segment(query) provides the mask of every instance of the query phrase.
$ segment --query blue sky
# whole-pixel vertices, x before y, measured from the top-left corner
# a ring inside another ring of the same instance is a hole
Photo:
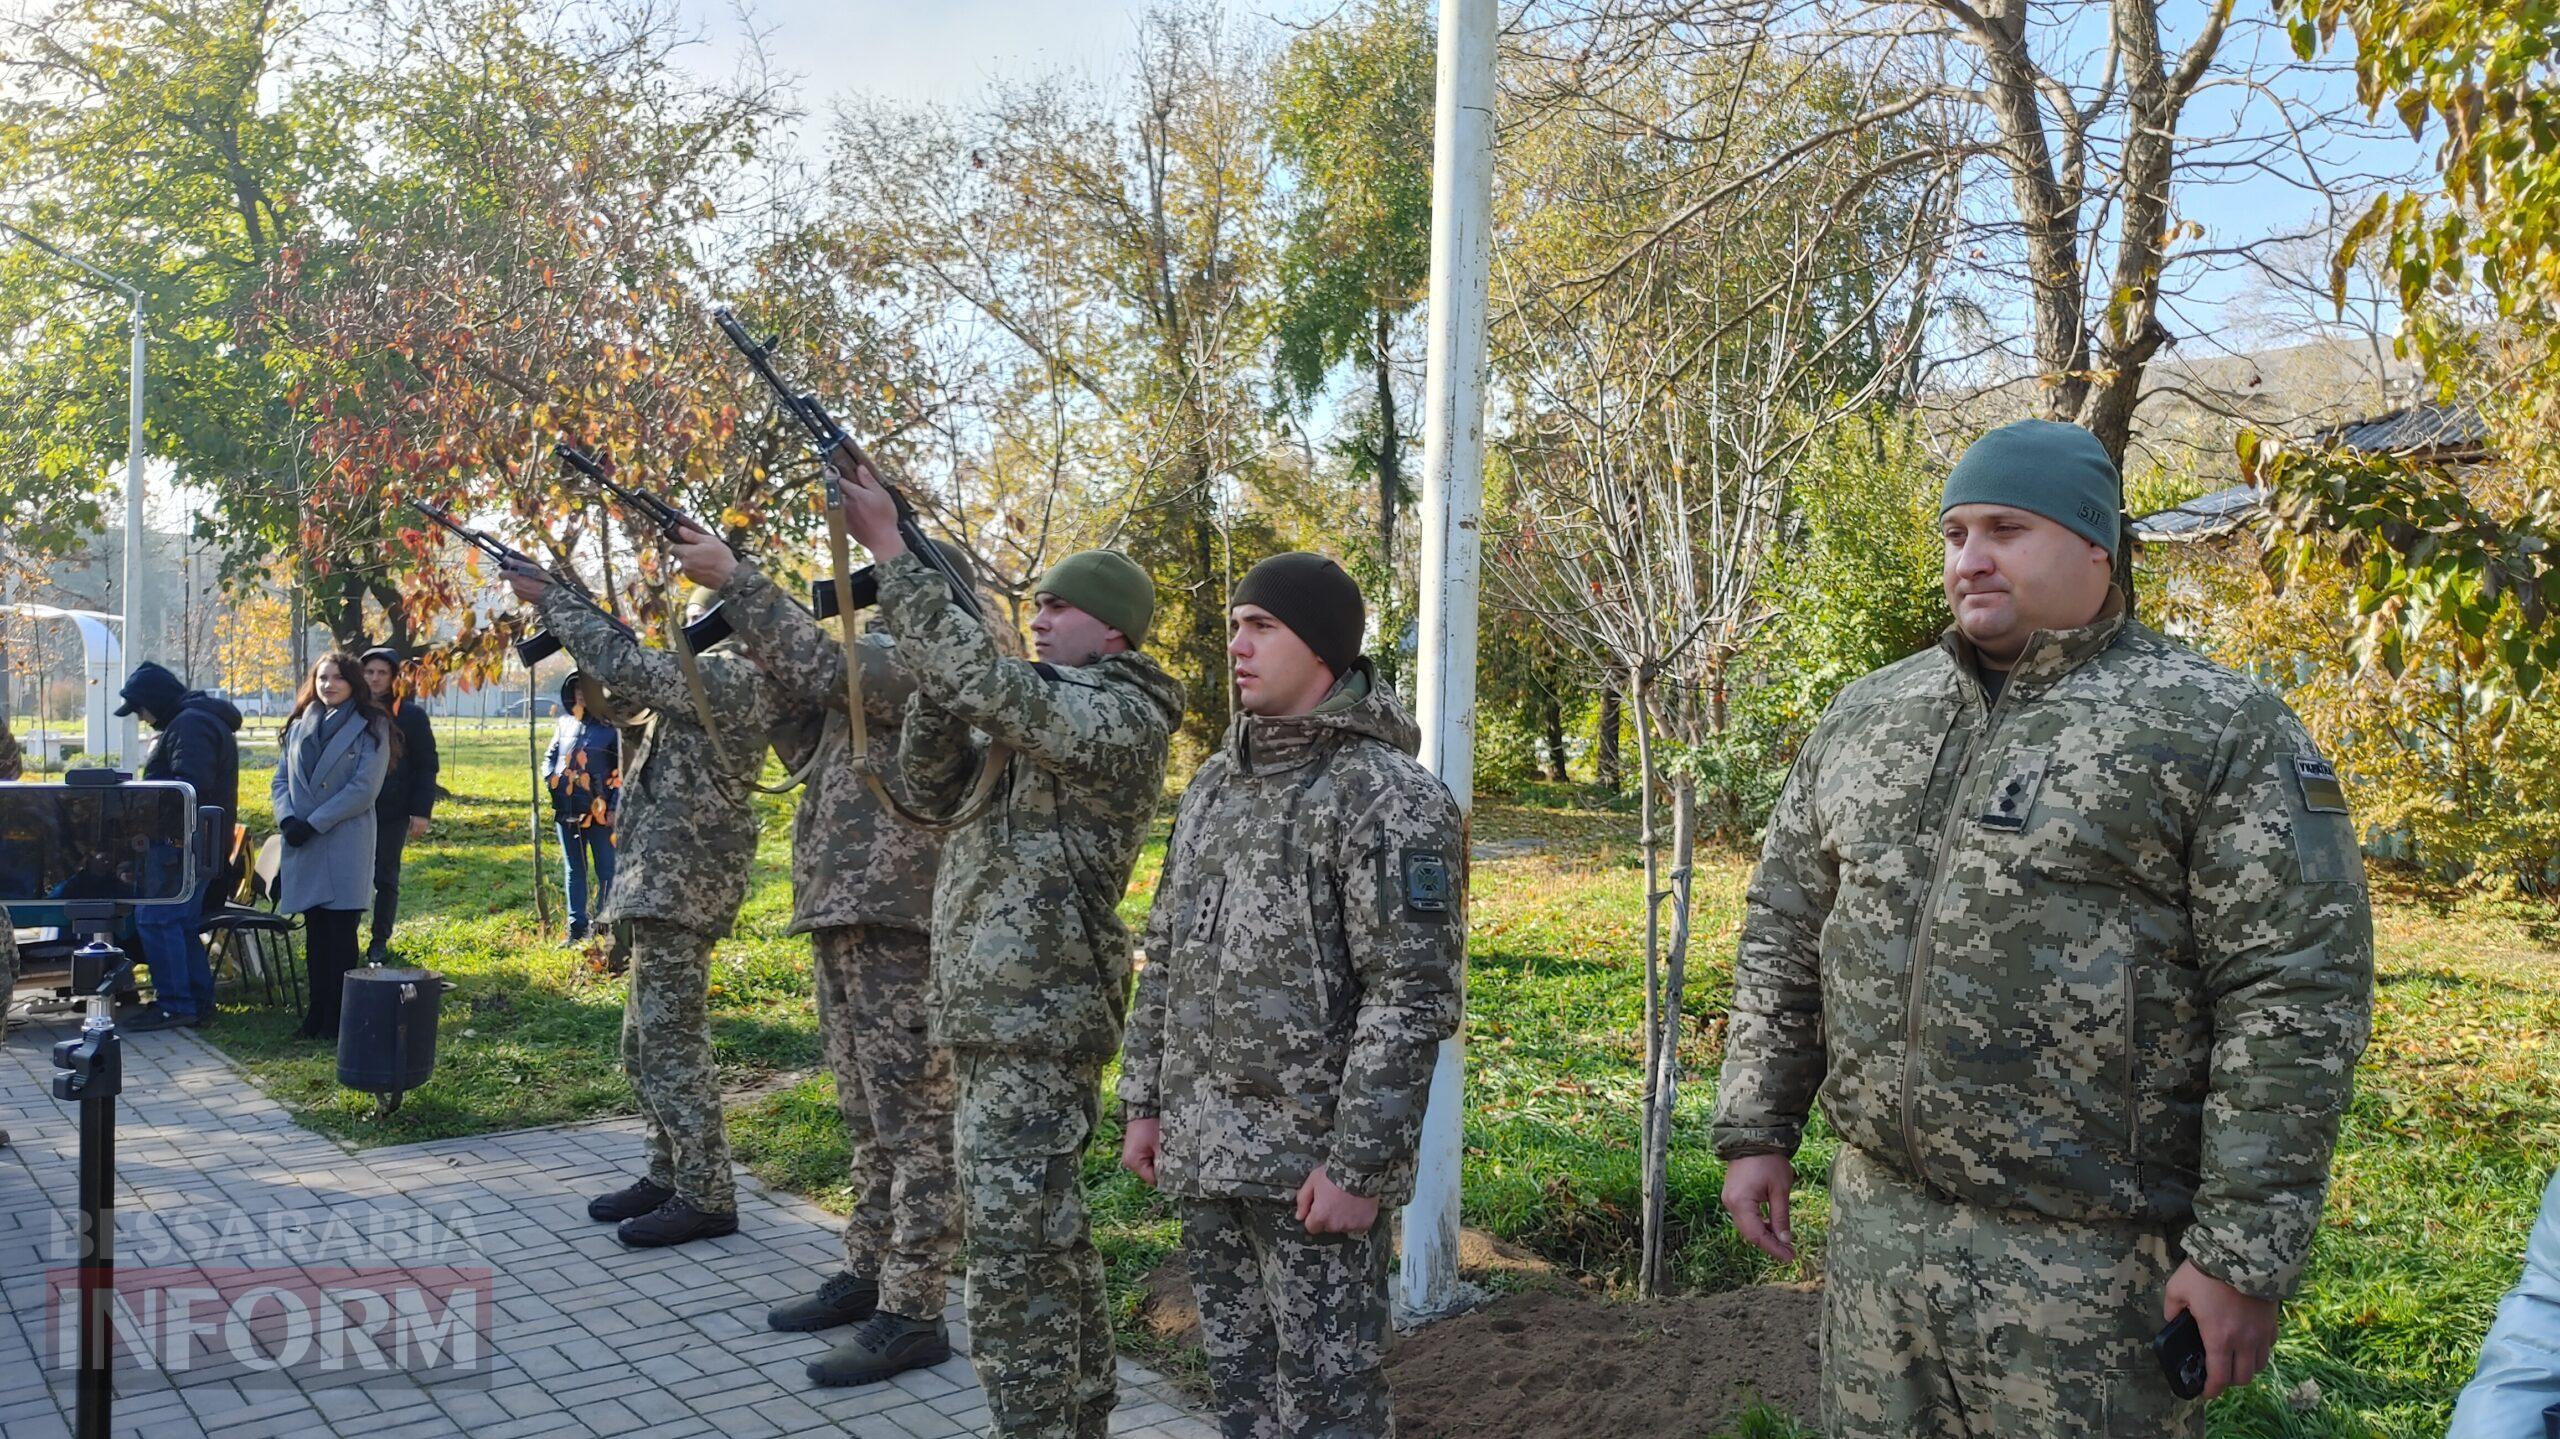
[[[961,102],[994,82],[1064,69],[1105,78],[1121,75],[1147,0],[747,0],[775,68],[802,77],[795,87],[807,137],[818,136],[831,101],[860,94],[905,101]],[[2423,161],[2423,149],[2398,138],[2326,131],[2305,152],[2281,142],[2263,93],[2238,86],[2200,95],[2181,128],[2198,134],[2262,134],[2281,167],[2305,175],[2366,177],[2409,172]],[[2181,185],[2177,215],[2203,224],[2206,235],[2188,244],[2226,248],[2306,225],[2323,210],[2318,197],[2299,185],[2258,177],[2242,182],[2198,179]],[[2190,262],[2171,285],[2188,293],[2172,302],[2168,323],[2198,354],[2256,342],[2244,296],[2264,282],[2254,271],[2228,261]],[[748,23],[740,19],[739,0],[675,0],[704,37],[690,59],[707,74],[726,75],[747,52]],[[2248,7],[2223,52],[2227,60],[2247,54],[2254,68],[2279,74],[2295,64],[2283,36],[2256,7]],[[1338,8],[1335,0],[1240,0],[1236,14],[1305,24]],[[2355,110],[2349,78],[2283,75],[2284,88],[2342,112]],[[2164,7],[2171,45],[2180,44],[2202,18],[2201,0],[2169,0]],[[2085,47],[2090,37],[2060,34],[2053,45]]]

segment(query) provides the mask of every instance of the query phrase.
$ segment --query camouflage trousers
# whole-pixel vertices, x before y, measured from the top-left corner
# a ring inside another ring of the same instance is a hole
[[[965,1218],[966,1312],[972,1333],[972,1361],[1002,1439],[1103,1439],[1118,1394],[1101,1259],[1092,1242],[1080,1178],[1081,1163],[1099,1118],[1101,1059],[965,1047],[954,1053],[958,1081],[957,1144]]]
[[[2165,1234],[2139,1224],[2061,1221],[2027,1212],[1994,1210],[1939,1198],[1872,1155],[1844,1146],[1834,1163],[1822,1320],[1822,1431],[1832,1439],[2081,1439],[2201,1439],[2205,1406],[2176,1398],[2159,1370],[2148,1343],[2162,1326],[2165,1284],[2181,1258]]]
[[[1383,1364],[1389,1314],[1386,1278],[1394,1215],[1385,1211],[1371,1231],[1358,1235],[1310,1235],[1287,1200],[1186,1200],[1182,1206],[1183,1239],[1224,1439],[1392,1439],[1394,1426]]]
[[[630,921],[631,963],[620,1052],[644,1122],[649,1148],[648,1176],[702,1211],[731,1213],[737,1206],[706,1005],[713,938],[664,921],[637,919]]]
[[[927,1042],[923,1009],[929,979],[930,941],[920,932],[886,926],[849,926],[815,929],[817,1011],[823,1049],[835,1076],[838,1105],[850,1143],[853,1208],[842,1233],[846,1270],[879,1280],[881,1307],[903,1316],[930,1319],[941,1314],[960,1234],[953,1154],[954,1084],[950,1051]]]

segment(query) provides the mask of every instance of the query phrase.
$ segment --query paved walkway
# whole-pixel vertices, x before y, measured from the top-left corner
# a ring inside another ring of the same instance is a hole
[[[185,1374],[120,1369],[114,1433],[150,1439],[241,1439],[322,1433],[389,1439],[647,1434],[662,1439],[849,1433],[869,1439],[936,1439],[982,1432],[988,1414],[965,1357],[864,1389],[814,1390],[800,1369],[843,1334],[774,1335],[762,1323],[768,1305],[807,1288],[840,1262],[834,1220],[814,1206],[740,1176],[741,1232],[673,1250],[628,1251],[582,1212],[586,1197],[638,1171],[642,1142],[631,1120],[353,1152],[293,1122],[212,1049],[184,1031],[130,1036],[119,1120],[118,1263],[237,1296],[256,1280],[387,1269],[487,1284],[486,1348],[475,1367],[423,1374],[329,1371],[309,1361],[276,1370],[254,1340],[245,1361],[198,1335]],[[51,1300],[48,1273],[67,1269],[76,1197],[76,1108],[49,1097],[50,1044],[76,1033],[71,1020],[47,1020],[8,1034],[0,1063],[0,1279],[12,1323],[0,1324],[0,1433],[11,1439],[67,1439],[74,1393],[69,1362],[47,1331],[66,1310]],[[1125,1362],[1115,1432],[1136,1439],[1213,1439],[1162,1379]],[[949,1312],[957,1346],[967,1346],[957,1299]]]

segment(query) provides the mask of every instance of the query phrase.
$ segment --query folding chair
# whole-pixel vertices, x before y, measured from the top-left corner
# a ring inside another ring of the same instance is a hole
[[[274,1005],[279,972],[296,1013],[304,1012],[305,1004],[295,936],[299,927],[294,916],[276,913],[283,840],[274,834],[257,845],[255,863],[242,878],[240,892],[229,895],[220,911],[205,918],[203,931],[213,939],[216,968],[227,957],[244,989],[253,974],[262,984],[267,1004]],[[271,949],[270,938],[280,938],[281,945]]]

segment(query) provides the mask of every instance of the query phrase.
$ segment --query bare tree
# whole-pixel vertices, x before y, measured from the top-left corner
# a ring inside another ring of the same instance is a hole
[[[1891,123],[1849,132],[1836,126],[1845,76],[1805,57],[1764,56],[1751,66],[1654,61],[1614,67],[1606,86],[1590,86],[1579,55],[1543,57],[1545,88],[1507,146],[1499,337],[1514,478],[1491,572],[1513,606],[1535,618],[1621,692],[1635,731],[1646,880],[1642,1292],[1659,1293],[1666,1280],[1667,1171],[1680,1079],[1678,1050],[1691,925],[1690,874],[1700,830],[1721,817],[1702,812],[1702,761],[1727,737],[1734,666],[1772,616],[1763,579],[1787,523],[1789,482],[1818,439],[1906,376],[1955,191],[1954,172]],[[1748,177],[1756,204],[1712,206],[1669,223],[1696,193],[1722,190]],[[1667,871],[1658,814],[1666,798],[1672,811]]]

